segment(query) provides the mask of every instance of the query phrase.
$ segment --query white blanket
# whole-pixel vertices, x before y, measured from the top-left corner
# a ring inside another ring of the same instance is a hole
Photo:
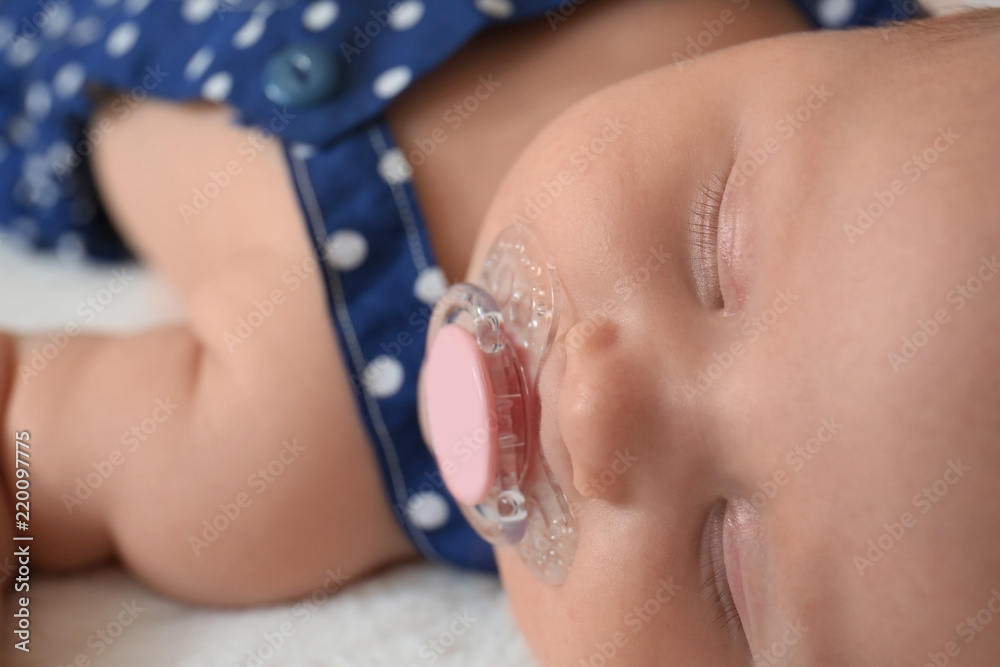
[[[31,576],[31,635],[28,654],[13,648],[13,600],[6,599],[3,612],[2,664],[6,667],[59,667],[72,665],[109,667],[179,665],[198,667],[323,667],[526,666],[534,664],[507,610],[506,600],[496,580],[419,563],[347,588],[329,599],[321,588],[312,600],[281,606],[241,611],[208,610],[181,605],[158,596],[116,568],[64,577]],[[86,298],[100,293],[111,277],[111,267],[96,268],[18,252],[7,243],[0,243],[0,329],[25,331],[63,328],[69,320],[84,325],[91,315],[76,309]],[[133,268],[136,278],[93,319],[90,329],[129,331],[180,318],[180,311],[162,285]]]
[[[171,602],[149,591],[117,568],[63,578],[32,577],[30,653],[24,653],[12,647],[11,604],[5,605],[4,666],[68,667],[73,664],[118,667],[181,665],[195,667],[416,667],[521,666],[533,664],[511,620],[501,590],[494,578],[459,574],[447,569],[423,564],[402,568],[351,587],[324,601],[324,595],[284,606],[238,611],[199,609]]]

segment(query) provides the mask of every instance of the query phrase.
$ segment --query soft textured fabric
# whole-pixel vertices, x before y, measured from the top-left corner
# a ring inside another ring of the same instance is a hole
[[[416,409],[416,384],[430,309],[447,286],[442,272],[436,266],[410,180],[408,157],[396,146],[380,114],[396,95],[444,61],[479,31],[492,25],[546,15],[555,25],[584,0],[318,0],[13,0],[0,5],[0,224],[27,245],[75,256],[119,258],[127,254],[105,215],[88,170],[87,155],[139,101],[149,96],[178,100],[204,99],[233,106],[242,123],[260,128],[255,141],[240,146],[233,162],[208,175],[203,186],[177,208],[178,225],[194,220],[264,142],[281,139],[317,255],[311,269],[324,272],[330,311],[364,421],[396,516],[417,548],[429,558],[476,569],[493,569],[492,550],[470,530],[444,487],[420,435]],[[912,0],[803,0],[799,3],[818,25],[833,27],[904,19],[915,6]],[[86,127],[97,97],[112,92],[107,126]]]

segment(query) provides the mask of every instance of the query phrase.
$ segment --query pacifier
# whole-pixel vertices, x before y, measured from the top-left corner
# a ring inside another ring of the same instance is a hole
[[[435,455],[444,481],[470,525],[487,541],[497,546],[515,546],[524,562],[540,580],[554,585],[563,581],[575,555],[577,536],[573,514],[545,459],[539,440],[540,405],[536,391],[539,372],[558,330],[562,297],[557,270],[538,238],[525,225],[506,228],[489,251],[478,284],[456,283],[436,303],[429,325],[426,354],[419,378],[420,421],[425,440]]]

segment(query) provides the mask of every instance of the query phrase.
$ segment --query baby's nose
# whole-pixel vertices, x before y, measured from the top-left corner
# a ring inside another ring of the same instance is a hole
[[[656,397],[648,381],[648,369],[640,368],[634,355],[629,353],[627,342],[618,326],[610,322],[583,321],[575,325],[566,335],[566,365],[559,397],[558,420],[562,438],[572,461],[574,486],[585,496],[621,500],[628,490],[628,473],[641,455],[641,442],[648,437],[654,421]]]

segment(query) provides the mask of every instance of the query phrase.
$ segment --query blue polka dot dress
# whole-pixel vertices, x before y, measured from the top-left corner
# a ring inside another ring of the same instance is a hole
[[[99,92],[112,92],[108,117],[123,116],[147,96],[180,101],[205,100],[231,105],[241,123],[259,127],[264,138],[280,137],[314,246],[316,264],[325,275],[331,319],[394,513],[416,547],[429,558],[475,569],[493,570],[492,550],[467,527],[421,439],[416,410],[416,384],[431,307],[447,287],[443,272],[437,268],[410,179],[411,167],[381,115],[397,95],[445,61],[477,33],[492,25],[563,14],[567,0],[18,0],[6,0],[0,12],[0,234],[26,246],[76,257],[117,260],[128,256],[96,193],[87,158],[111,127],[87,127]],[[906,19],[915,7],[912,0],[802,0],[800,4],[819,26],[834,27]],[[178,219],[195,219],[212,193],[205,191],[178,207]]]

